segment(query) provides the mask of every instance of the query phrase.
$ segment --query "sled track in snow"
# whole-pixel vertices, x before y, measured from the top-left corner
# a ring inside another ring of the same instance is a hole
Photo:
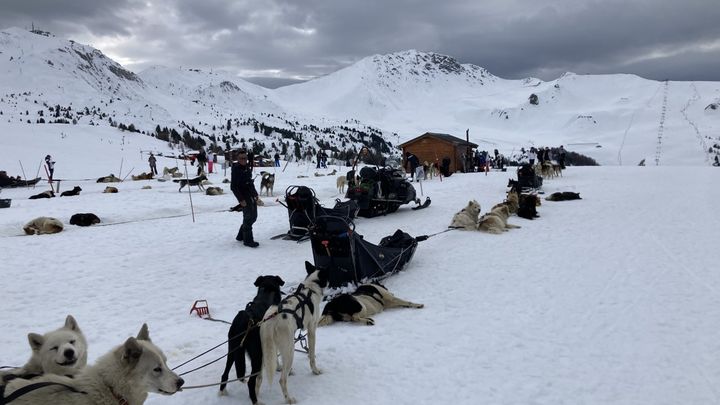
[[[701,98],[694,83],[690,83],[693,91],[693,95],[681,110],[681,113],[683,117],[693,129],[698,139],[704,155],[706,163],[711,164],[712,160],[710,154],[708,146],[705,140],[696,124],[689,118],[687,114],[687,110],[693,103],[697,102]]]

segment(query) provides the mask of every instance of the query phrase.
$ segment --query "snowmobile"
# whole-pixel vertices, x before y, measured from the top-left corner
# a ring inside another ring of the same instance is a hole
[[[359,208],[358,216],[369,218],[395,212],[400,206],[414,201],[418,206],[411,208],[414,210],[426,208],[431,202],[429,197],[423,202],[416,196],[416,192],[413,186],[406,178],[403,170],[386,166],[381,168],[366,166],[360,170],[358,179],[355,175],[355,169],[347,172],[348,187],[345,197],[356,202]]]

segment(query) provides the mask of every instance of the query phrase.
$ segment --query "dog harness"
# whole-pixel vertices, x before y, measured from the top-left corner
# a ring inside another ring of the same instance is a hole
[[[24,395],[29,393],[35,390],[49,386],[57,385],[66,388],[72,392],[82,394],[86,394],[88,392],[80,391],[73,387],[65,384],[53,382],[41,382],[28,385],[20,388],[16,390],[11,394],[7,397],[4,396],[4,392],[6,387],[5,385],[0,385],[0,405],[5,405]]]
[[[285,300],[281,301],[278,307],[278,314],[292,314],[296,321],[298,329],[303,329],[303,322],[305,315],[305,305],[309,308],[310,314],[314,313],[314,306],[311,300],[311,297],[313,292],[311,289],[307,289],[307,296],[300,291],[306,288],[302,283],[297,288],[296,292],[287,297]],[[294,296],[298,298],[298,302],[294,309],[284,308],[283,304],[287,304],[287,299]],[[300,310],[301,315],[298,315],[298,310]]]

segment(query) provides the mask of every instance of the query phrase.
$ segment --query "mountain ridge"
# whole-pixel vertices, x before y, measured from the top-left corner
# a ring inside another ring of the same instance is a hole
[[[383,55],[372,55],[342,69],[316,79],[275,89],[265,89],[227,72],[154,66],[138,73],[131,72],[93,47],[16,29],[0,31],[0,112],[0,121],[30,123],[50,122],[45,118],[61,109],[66,121],[80,125],[130,125],[153,136],[155,127],[186,129],[207,143],[262,145],[263,150],[300,149],[300,156],[324,147],[337,152],[355,149],[372,139],[379,153],[397,153],[394,145],[425,132],[464,133],[469,129],[470,138],[484,149],[500,148],[507,153],[529,146],[585,145],[578,150],[604,164],[621,164],[648,158],[669,164],[709,164],[714,154],[720,153],[717,131],[720,126],[720,110],[711,108],[720,102],[720,82],[656,82],[633,75],[580,75],[568,72],[549,82],[533,78],[514,80],[498,78],[480,66],[460,63],[452,57],[436,53],[409,50]]]

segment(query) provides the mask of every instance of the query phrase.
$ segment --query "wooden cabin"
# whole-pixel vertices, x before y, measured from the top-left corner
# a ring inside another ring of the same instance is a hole
[[[437,162],[439,166],[445,157],[450,158],[450,172],[463,171],[463,154],[472,157],[478,145],[460,138],[447,134],[427,132],[426,133],[405,142],[400,145],[403,152],[403,166],[407,171],[407,163],[405,157],[408,151],[417,156],[421,164],[426,161],[430,163]]]

